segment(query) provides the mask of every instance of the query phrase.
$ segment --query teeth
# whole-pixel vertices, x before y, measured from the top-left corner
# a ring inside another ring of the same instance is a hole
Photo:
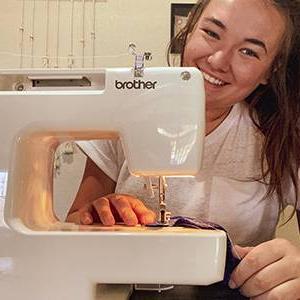
[[[221,86],[225,85],[225,82],[216,78],[213,77],[202,71],[204,79],[211,83],[212,84],[219,86]]]

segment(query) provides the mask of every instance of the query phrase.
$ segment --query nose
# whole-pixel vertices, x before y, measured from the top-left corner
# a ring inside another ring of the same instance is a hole
[[[231,51],[219,50],[210,55],[207,60],[211,67],[217,71],[222,72],[222,73],[226,72],[230,69],[232,57],[232,56],[230,52]]]

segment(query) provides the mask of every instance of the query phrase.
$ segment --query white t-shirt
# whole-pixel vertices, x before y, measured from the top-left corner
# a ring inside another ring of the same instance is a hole
[[[197,177],[167,178],[168,187],[166,197],[167,207],[173,216],[177,215],[188,216],[217,223],[223,226],[228,232],[234,242],[243,245],[254,245],[273,238],[278,218],[278,202],[276,198],[263,199],[267,189],[265,185],[253,180],[253,178],[260,178],[260,152],[263,138],[256,128],[249,116],[247,103],[239,103],[234,106],[226,119],[210,134],[205,139],[205,146],[202,170]],[[155,211],[158,207],[158,198],[151,198],[150,192],[144,188],[145,179],[130,175],[120,141],[108,141],[98,140],[86,142],[78,142],[79,145],[90,158],[112,179],[116,182],[116,193],[132,194],[144,201],[145,205]]]

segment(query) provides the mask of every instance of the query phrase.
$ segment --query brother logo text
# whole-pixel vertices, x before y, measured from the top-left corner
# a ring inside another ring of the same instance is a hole
[[[125,81],[124,82],[117,80],[115,80],[115,87],[118,89],[155,89],[156,87],[157,81],[151,82],[153,81],[146,81],[146,82],[141,80]]]

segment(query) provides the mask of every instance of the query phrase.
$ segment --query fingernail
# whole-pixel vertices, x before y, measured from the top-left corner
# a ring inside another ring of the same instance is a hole
[[[237,287],[235,282],[234,281],[230,279],[228,284],[231,289],[235,289]]]
[[[102,216],[101,220],[103,225],[107,226],[111,226],[115,225],[115,221],[113,217],[109,216]]]
[[[147,215],[149,214],[142,216],[142,218],[141,223],[146,225],[154,222],[154,219],[152,215]]]
[[[92,223],[92,219],[89,217],[85,217],[83,221],[85,225],[90,225],[88,224]]]
[[[125,221],[126,225],[131,226],[136,226],[139,222],[136,215],[130,211],[128,211],[124,216],[124,223]]]

